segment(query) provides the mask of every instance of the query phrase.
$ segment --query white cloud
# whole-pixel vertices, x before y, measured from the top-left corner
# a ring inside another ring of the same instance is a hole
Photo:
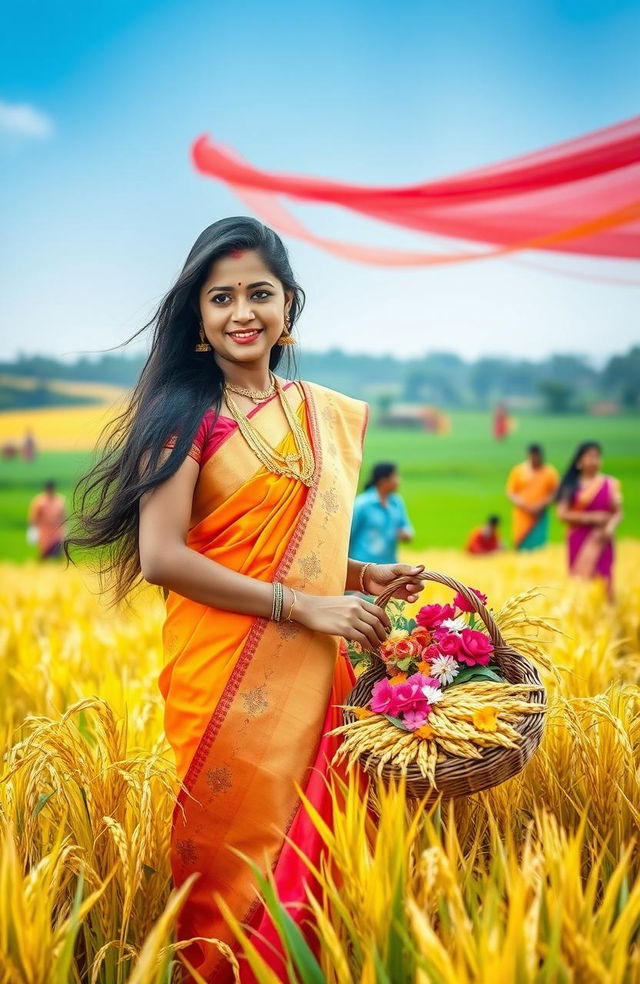
[[[9,103],[0,99],[0,133],[9,134],[28,138],[45,139],[51,136],[54,130],[54,125],[52,120],[42,112],[33,106],[27,104]]]

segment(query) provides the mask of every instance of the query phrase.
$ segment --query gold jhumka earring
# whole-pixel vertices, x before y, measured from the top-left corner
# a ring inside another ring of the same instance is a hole
[[[285,316],[283,332],[276,343],[281,346],[294,345],[297,343],[296,342],[291,333],[291,326],[289,317]]]
[[[196,345],[194,349],[195,352],[208,352],[212,351],[212,347],[208,341],[205,334],[203,324],[204,323],[200,322],[199,333],[200,342]]]

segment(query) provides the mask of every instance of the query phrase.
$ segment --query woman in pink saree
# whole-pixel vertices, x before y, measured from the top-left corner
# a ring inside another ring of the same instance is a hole
[[[569,573],[575,577],[585,579],[601,578],[606,582],[609,598],[613,598],[614,533],[622,518],[622,499],[618,480],[601,472],[602,448],[597,442],[589,441],[579,445],[561,483],[558,495],[558,517],[568,524],[567,540]]]

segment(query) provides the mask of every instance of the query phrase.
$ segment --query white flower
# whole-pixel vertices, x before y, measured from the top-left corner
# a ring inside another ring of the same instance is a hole
[[[459,665],[453,656],[449,655],[440,655],[432,661],[430,668],[430,675],[437,679],[441,685],[445,685],[451,684],[459,672]]]
[[[430,705],[432,705],[440,701],[443,697],[443,693],[441,689],[432,685],[426,685],[420,689]]]
[[[461,616],[456,617],[458,618],[444,620],[441,624],[441,627],[446,629],[450,632],[456,634],[460,634],[463,630],[468,628],[468,622]]]

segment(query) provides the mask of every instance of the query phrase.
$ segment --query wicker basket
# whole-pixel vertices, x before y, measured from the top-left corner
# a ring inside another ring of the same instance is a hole
[[[475,793],[499,784],[514,776],[523,769],[541,742],[546,711],[542,708],[539,713],[526,714],[513,725],[523,738],[515,748],[495,747],[482,750],[481,759],[464,759],[442,753],[437,762],[435,773],[436,787],[435,792],[414,763],[405,769],[406,792],[409,797],[421,799],[431,792],[434,798],[439,794],[448,799]],[[457,591],[467,600],[483,621],[494,647],[494,659],[506,681],[513,684],[528,684],[541,686],[539,674],[530,661],[506,644],[491,614],[471,589],[445,574],[425,571],[419,576],[422,580],[438,582]],[[345,703],[349,705],[364,707],[370,702],[373,685],[386,675],[385,663],[374,653],[374,665],[361,676]],[[407,583],[416,580],[414,576],[397,578],[375,602],[384,609],[395,591]],[[378,758],[367,753],[359,757],[363,768],[370,775],[378,775]],[[385,763],[380,773],[382,779],[399,779],[399,774],[394,766]],[[533,704],[545,705],[546,695],[544,689],[531,692],[528,699]],[[343,710],[344,723],[351,723],[356,719],[352,711]]]

